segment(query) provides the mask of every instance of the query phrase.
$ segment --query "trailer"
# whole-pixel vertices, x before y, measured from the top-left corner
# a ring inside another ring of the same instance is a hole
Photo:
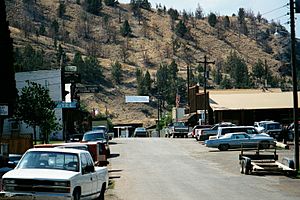
[[[262,148],[258,146],[257,148],[253,149],[246,149],[242,147],[241,149],[241,153],[239,154],[239,158],[240,170],[241,174],[247,174],[245,175],[262,172],[273,173],[279,173],[283,174],[287,176],[295,176],[297,175],[297,171],[295,169],[295,165],[293,160],[286,157],[283,158],[281,163],[278,160],[278,156],[276,150],[276,146],[272,147],[268,149],[262,149]]]

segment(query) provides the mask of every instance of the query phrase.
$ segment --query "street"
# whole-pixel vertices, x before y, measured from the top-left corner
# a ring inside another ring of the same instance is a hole
[[[154,138],[116,138],[111,141],[111,146],[112,158],[110,158],[109,175],[113,183],[112,189],[109,189],[106,194],[106,199],[119,200],[161,200],[185,200],[206,199],[210,200],[219,199],[241,199],[245,200],[249,199],[268,199],[277,200],[287,199],[291,200],[300,198],[300,180],[291,178],[278,174],[246,175],[240,174],[239,170],[238,157],[239,151],[233,151],[219,152],[218,150],[210,149],[190,138],[186,139]],[[286,154],[286,150],[279,150],[278,154]]]

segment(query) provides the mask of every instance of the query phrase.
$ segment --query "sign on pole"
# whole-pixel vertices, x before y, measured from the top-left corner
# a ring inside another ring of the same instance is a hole
[[[149,96],[125,96],[125,102],[128,103],[149,103]]]

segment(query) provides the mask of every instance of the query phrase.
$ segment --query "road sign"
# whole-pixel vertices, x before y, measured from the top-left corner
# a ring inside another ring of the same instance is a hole
[[[71,102],[58,102],[57,106],[55,107],[58,108],[77,108],[77,102],[73,102],[75,101]]]
[[[149,103],[149,96],[125,96],[125,102],[128,103]]]

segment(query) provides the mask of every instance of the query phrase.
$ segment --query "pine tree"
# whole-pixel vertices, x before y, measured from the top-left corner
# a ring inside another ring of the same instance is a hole
[[[214,13],[210,13],[208,17],[208,24],[209,22],[210,26],[215,27],[215,26],[217,23],[217,17]]]
[[[59,18],[63,18],[65,14],[66,10],[66,6],[65,3],[60,1],[59,4],[59,6],[57,12]]]
[[[121,34],[123,37],[127,37],[131,35],[132,31],[130,26],[128,20],[125,20],[123,24],[120,29]]]
[[[4,105],[8,105],[8,117],[12,116],[14,108],[14,106],[17,94],[16,87],[14,67],[13,48],[13,41],[11,37],[10,36],[9,26],[7,21],[6,20],[6,12],[5,1],[3,0],[4,1],[0,1],[0,50],[1,54],[0,73],[0,91],[6,91],[4,96],[4,94],[0,96],[0,104]],[[4,118],[1,118],[0,125],[0,135],[2,132],[2,119]]]
[[[122,83],[121,82],[122,76],[122,65],[117,61],[114,63],[113,63],[111,67],[112,67],[112,77],[114,81],[118,84]]]
[[[99,15],[100,13],[101,8],[102,10],[102,0],[85,0],[84,5],[85,8],[87,12],[91,13],[95,15]]]
[[[175,34],[182,38],[185,38],[183,37],[187,36],[188,30],[186,26],[185,25],[181,19],[177,25],[176,24],[175,30]]]
[[[201,8],[200,4],[198,4],[196,9],[195,14],[196,19],[203,19],[204,17],[203,9]]]

